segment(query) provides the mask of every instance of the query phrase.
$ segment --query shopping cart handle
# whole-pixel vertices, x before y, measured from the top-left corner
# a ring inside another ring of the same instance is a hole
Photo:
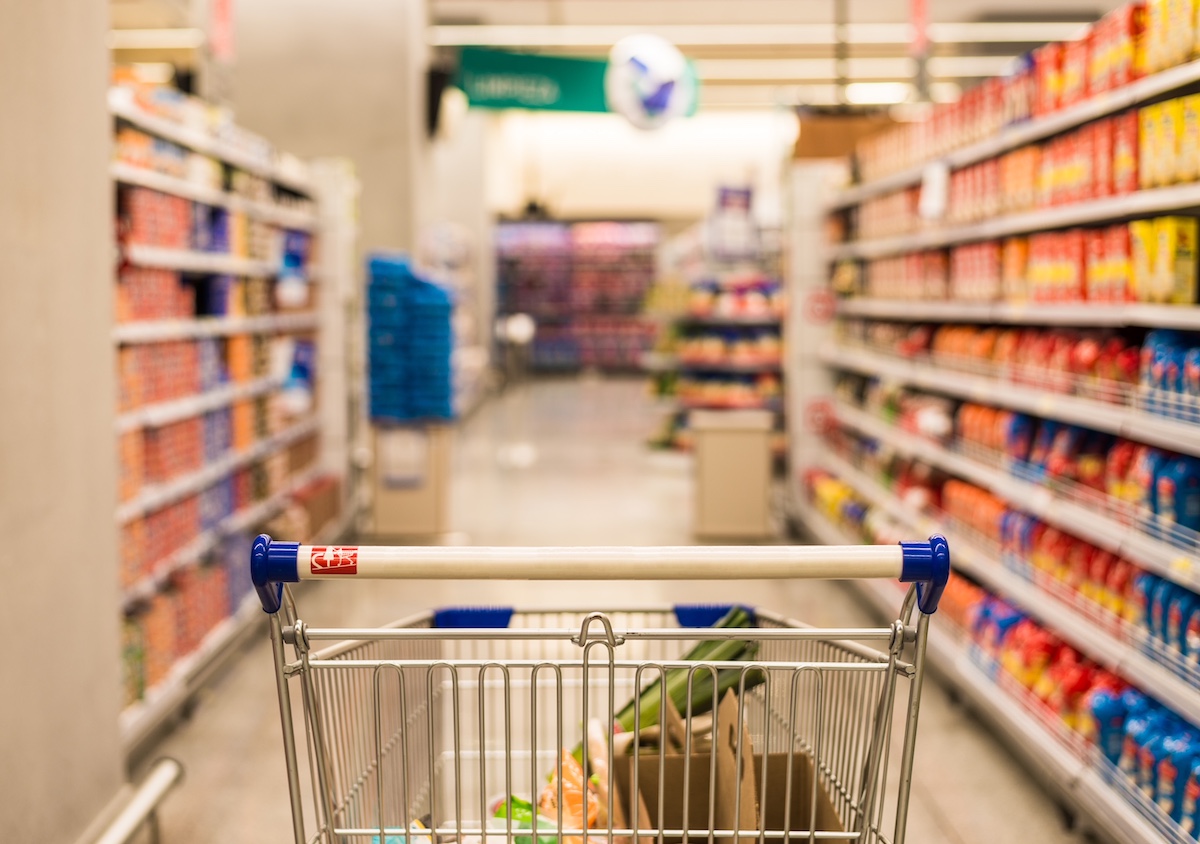
[[[916,583],[918,604],[921,611],[927,614],[935,613],[949,579],[951,564],[948,541],[941,535],[933,535],[925,542],[901,542],[903,566],[900,578],[901,582]]]
[[[886,546],[744,546],[570,547],[306,546],[259,535],[254,542],[251,559],[251,577],[266,613],[277,612],[282,602],[282,583],[352,576],[367,579],[682,580],[702,580],[891,578],[917,584],[919,608],[928,615],[935,612],[950,573],[950,552],[945,537],[933,536],[928,541]]]

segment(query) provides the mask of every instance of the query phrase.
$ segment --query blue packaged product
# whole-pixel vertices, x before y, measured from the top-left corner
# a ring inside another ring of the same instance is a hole
[[[1157,523],[1156,515],[1157,479],[1161,464],[1167,459],[1165,453],[1158,449],[1150,446],[1141,446],[1137,449],[1128,477],[1136,512],[1148,532],[1155,534]]]
[[[1042,421],[1032,442],[1029,454],[1028,461],[1031,467],[1037,470],[1044,470],[1046,466],[1046,461],[1051,452],[1056,437],[1060,429],[1064,427],[1061,423],[1047,420]]]
[[[1198,809],[1200,805],[1200,759],[1195,759],[1185,782],[1184,790],[1181,801],[1180,824],[1185,833],[1194,837],[1200,832],[1200,813]]]
[[[1167,754],[1166,743],[1168,738],[1180,729],[1180,725],[1164,711],[1159,710],[1159,717],[1151,720],[1141,735],[1138,750],[1138,762],[1136,776],[1136,785],[1148,799],[1155,800],[1158,784],[1158,765]]]
[[[1140,787],[1141,751],[1146,740],[1152,736],[1151,730],[1159,728],[1166,717],[1165,712],[1158,707],[1148,707],[1140,711],[1131,713],[1126,719],[1121,752],[1118,762],[1118,766],[1129,782],[1136,787]]]
[[[1165,640],[1168,647],[1173,649],[1182,655],[1186,655],[1189,649],[1187,639],[1188,625],[1200,603],[1200,599],[1196,594],[1185,588],[1179,587],[1170,598],[1166,609]]]
[[[1200,346],[1188,349],[1184,356],[1183,374],[1182,379],[1185,408],[1185,417],[1190,421],[1200,421]]]
[[[1029,459],[1035,428],[1035,423],[1032,417],[1018,413],[1010,413],[1007,418],[1004,429],[1004,447],[1005,453],[1010,459],[1021,462],[1025,462]]]
[[[1162,755],[1159,759],[1157,767],[1157,785],[1155,791],[1155,799],[1161,809],[1177,822],[1181,820],[1183,809],[1182,796],[1189,776],[1200,747],[1191,731],[1185,729],[1168,736],[1162,743]]]
[[[1120,758],[1124,736],[1125,721],[1129,713],[1129,703],[1124,696],[1110,689],[1101,688],[1091,694],[1089,706],[1095,725],[1097,747],[1110,762],[1117,764]]]
[[[1192,457],[1179,457],[1162,462],[1156,477],[1155,510],[1160,531],[1165,538],[1172,538],[1172,527],[1176,525],[1190,531],[1200,531],[1200,461]]]
[[[1167,634],[1167,612],[1170,602],[1180,588],[1169,581],[1162,580],[1149,595],[1148,610],[1148,627],[1151,637],[1165,643]]]
[[[1149,608],[1151,596],[1162,580],[1155,575],[1143,572],[1135,576],[1132,586],[1132,599],[1125,602],[1125,620],[1136,628],[1149,631]]]

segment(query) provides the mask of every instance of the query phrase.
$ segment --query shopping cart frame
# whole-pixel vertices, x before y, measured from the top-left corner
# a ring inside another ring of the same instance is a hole
[[[390,840],[395,835],[412,838],[409,813],[401,826],[384,824],[382,669],[392,669],[398,678],[399,698],[391,703],[402,714],[400,758],[404,813],[411,812],[409,734],[403,675],[406,669],[423,668],[428,674],[429,792],[435,791],[433,705],[435,668],[451,672],[453,718],[460,719],[458,670],[478,670],[480,789],[486,782],[484,714],[485,674],[492,668],[503,673],[507,786],[511,785],[513,762],[510,669],[532,667],[531,699],[538,697],[538,667],[558,670],[558,745],[563,748],[563,668],[582,668],[583,724],[588,723],[589,653],[596,645],[607,652],[609,718],[615,713],[612,678],[616,669],[636,666],[615,660],[616,649],[628,642],[750,640],[825,649],[820,659],[742,662],[654,662],[636,668],[635,695],[642,696],[644,667],[658,671],[665,708],[668,671],[686,667],[688,698],[703,672],[711,674],[714,710],[721,670],[740,670],[739,701],[751,693],[746,677],[781,669],[791,671],[790,719],[792,748],[797,746],[797,687],[802,673],[815,677],[815,730],[823,731],[824,673],[881,674],[878,691],[864,696],[872,716],[861,755],[855,747],[862,783],[846,800],[856,799],[854,828],[843,833],[793,832],[786,817],[782,830],[766,830],[764,806],[760,830],[716,829],[711,809],[716,777],[716,753],[709,785],[709,828],[664,829],[661,813],[657,829],[632,822],[627,829],[602,828],[564,829],[561,815],[555,830],[539,826],[535,836],[514,826],[511,818],[498,830],[481,811],[478,830],[463,823],[458,719],[454,721],[455,837],[474,832],[479,844],[556,839],[557,844],[656,840],[662,844],[665,837],[721,839],[784,839],[889,842],[881,830],[896,686],[900,676],[909,681],[892,844],[904,844],[929,625],[950,575],[950,550],[944,537],[890,546],[458,547],[312,546],[276,541],[263,534],[253,542],[250,573],[264,610],[268,612],[295,841]],[[504,629],[502,625],[423,629],[424,619],[408,619],[383,628],[312,629],[299,618],[287,583],[348,577],[357,579],[618,580],[892,579],[911,584],[897,618],[888,628],[818,630],[764,612],[769,628],[617,629],[604,612],[582,613],[579,629]],[[354,787],[358,789],[373,770],[378,792],[378,824],[338,827],[333,818],[346,809],[347,800],[336,806],[329,755],[336,755],[337,725],[330,721],[331,708],[354,715],[353,703],[371,706],[377,752]],[[390,643],[467,642],[567,641],[582,650],[582,662],[471,660],[386,654],[380,649]],[[306,838],[304,802],[289,683],[300,680],[318,836]],[[357,700],[339,706],[313,682],[314,673],[372,669],[370,687],[350,687]],[[818,779],[827,779],[818,736],[811,779],[815,796]],[[433,815],[434,831],[421,841],[441,841],[448,835]],[[886,641],[886,651],[874,651],[857,642]],[[738,731],[744,730],[743,713],[751,705],[738,703]],[[553,767],[559,779],[558,806],[562,800],[562,761]],[[312,643],[322,640],[342,643],[314,652]],[[691,702],[687,707],[688,753],[691,749]],[[737,765],[743,764],[743,745],[738,738]],[[582,742],[584,770],[589,770],[586,742]],[[787,763],[787,782],[792,786],[792,763]],[[779,715],[763,708],[767,721]],[[609,794],[616,796],[609,770]]]

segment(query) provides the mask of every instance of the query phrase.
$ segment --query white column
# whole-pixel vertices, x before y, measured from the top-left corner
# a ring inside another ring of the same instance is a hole
[[[110,334],[113,321],[113,194],[107,171],[112,130],[106,108],[108,11],[106,2],[37,1],[0,3],[0,278],[0,495],[0,622],[5,630],[0,702],[0,838],[6,841],[73,841],[115,795],[122,778],[117,722],[121,703],[120,624],[116,523],[115,354]]]

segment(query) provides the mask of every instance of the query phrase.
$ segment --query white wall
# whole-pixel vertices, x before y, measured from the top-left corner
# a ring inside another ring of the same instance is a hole
[[[5,634],[0,697],[0,842],[68,842],[75,839],[116,793],[122,779],[117,720],[121,702],[120,623],[116,525],[115,350],[110,336],[114,303],[112,187],[107,174],[112,126],[106,109],[108,4],[40,0],[0,3],[0,109],[5,129],[0,134],[0,391],[6,410],[0,417],[0,617]]]
[[[749,183],[756,187],[756,212],[764,223],[777,224],[781,217],[780,187],[796,136],[797,118],[787,111],[744,111],[708,112],[674,122],[655,132],[639,131],[618,115],[510,111],[490,118],[487,169],[489,206],[498,214],[517,214],[529,199],[538,199],[559,218],[615,217],[675,219],[697,219],[712,209],[716,186]]]

